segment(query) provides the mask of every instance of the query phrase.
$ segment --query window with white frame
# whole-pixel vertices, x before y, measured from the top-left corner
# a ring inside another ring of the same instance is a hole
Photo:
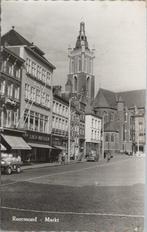
[[[13,66],[10,62],[9,65],[8,74],[12,76],[13,76]]]
[[[61,129],[61,118],[59,118],[59,129]]]
[[[0,94],[3,95],[5,94],[5,90],[6,82],[7,81],[4,80],[0,81]]]
[[[41,102],[44,106],[45,105],[46,95],[43,91],[42,94]]]
[[[14,96],[13,95],[13,84],[8,84],[7,89],[7,95],[10,97]]]
[[[42,67],[42,81],[45,82],[45,71]]]
[[[36,89],[36,101],[39,105],[40,104],[41,98],[41,91],[38,89]]]
[[[48,85],[52,84],[50,83],[51,79],[50,74],[51,76],[50,72],[47,72],[47,78],[46,82]]]
[[[36,63],[34,62],[32,62],[32,75],[36,77]]]
[[[19,111],[17,108],[17,111],[14,112],[14,125],[17,125],[18,121],[19,117],[18,119]]]
[[[28,58],[26,58],[26,69],[28,73],[31,73],[31,60]]]
[[[62,109],[63,117],[65,113],[65,108],[64,104]]]
[[[55,128],[58,129],[58,117],[56,117]]]
[[[53,112],[55,112],[55,101],[53,101]]]
[[[44,125],[44,132],[47,133],[48,133],[48,116],[45,116]]]
[[[41,113],[40,118],[40,132],[44,132],[44,117]]]
[[[10,127],[12,124],[12,111],[11,110],[7,110],[6,119],[6,127]]]
[[[55,128],[55,116],[53,116],[52,119],[52,128]]]
[[[20,88],[19,87],[15,87],[14,94],[15,99],[19,100],[17,99],[19,99]]]
[[[59,113],[58,108],[59,105],[56,101],[56,113]]]
[[[47,93],[46,95],[46,106],[49,107],[50,107],[50,97]]]

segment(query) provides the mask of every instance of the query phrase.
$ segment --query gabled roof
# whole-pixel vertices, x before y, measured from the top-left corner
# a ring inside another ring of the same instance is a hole
[[[30,46],[33,44],[31,43],[22,36],[17,32],[13,29],[11,29],[11,30],[7,32],[7,33],[2,36],[1,41],[2,45],[6,45],[4,44],[7,43],[7,45],[14,45],[12,46],[17,45],[25,45]]]
[[[7,33],[2,36],[1,40],[1,44],[4,45],[16,46],[19,45],[26,45],[28,46],[37,53],[41,56],[43,56],[45,53],[41,50],[35,45],[27,40],[21,35],[13,29],[11,29],[11,30],[7,32]]]
[[[121,96],[128,108],[135,107],[133,106],[141,107],[145,107],[145,103],[146,91],[145,89],[140,89],[142,90],[135,90],[131,91],[119,92],[116,94],[119,96]]]
[[[96,108],[96,107],[100,107],[101,109],[101,107],[112,108],[116,108],[116,97],[114,92],[104,89],[100,88],[97,95],[94,100],[93,106]]]
[[[12,29],[2,36],[1,40],[1,44],[4,46],[26,46],[26,49],[33,53],[35,55],[39,57],[48,65],[52,68],[55,69],[55,66],[48,61],[44,56],[45,54],[42,50],[32,43],[31,43],[21,35],[17,32],[16,32],[13,27],[13,29]]]

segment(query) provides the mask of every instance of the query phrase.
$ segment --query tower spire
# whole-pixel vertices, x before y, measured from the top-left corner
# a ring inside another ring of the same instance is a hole
[[[85,24],[86,23],[82,22],[80,24],[80,32],[79,32],[81,40],[83,40],[85,36]]]
[[[80,49],[82,46],[84,40],[85,49],[89,49],[88,46],[87,38],[85,34],[85,23],[83,21],[80,23],[80,27],[79,36],[77,38],[75,49]]]

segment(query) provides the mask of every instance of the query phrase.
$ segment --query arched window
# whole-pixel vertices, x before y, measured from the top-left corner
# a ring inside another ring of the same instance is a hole
[[[77,78],[78,77],[74,76],[74,90],[77,91]]]

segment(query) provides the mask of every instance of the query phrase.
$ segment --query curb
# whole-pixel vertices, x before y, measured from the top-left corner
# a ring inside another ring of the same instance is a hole
[[[78,163],[83,163],[87,161],[85,160],[81,160],[83,161],[72,161],[69,163],[62,164],[58,163],[52,163],[36,164],[28,166],[22,166],[22,170],[26,170],[39,168],[52,167],[61,166],[70,165]],[[112,160],[108,162],[113,163],[111,162],[122,160],[130,158],[127,156],[123,157],[116,157],[112,158]],[[100,161],[94,163],[101,164],[108,163],[107,160],[98,160]]]
[[[63,164],[55,163],[48,163],[35,165],[34,163],[34,165],[24,166],[21,167],[22,170],[34,169],[38,168],[53,167],[59,166],[72,165],[73,164],[87,162],[85,160],[83,161],[77,161]]]

